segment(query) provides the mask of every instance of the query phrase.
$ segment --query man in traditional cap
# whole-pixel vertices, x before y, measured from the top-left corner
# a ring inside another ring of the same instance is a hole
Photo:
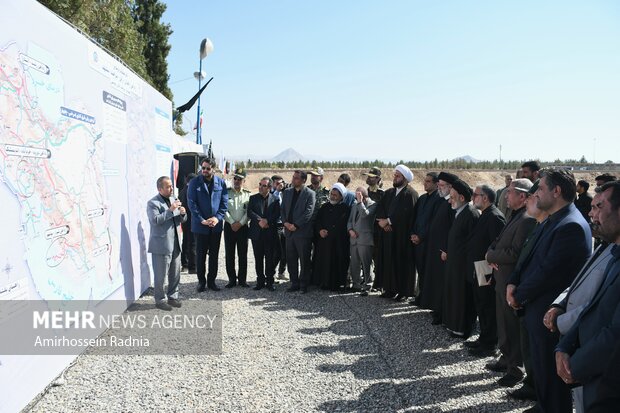
[[[524,377],[522,369],[523,361],[520,342],[520,327],[518,318],[506,300],[506,287],[508,279],[515,268],[519,255],[527,237],[536,223],[535,219],[526,214],[525,207],[529,191],[533,184],[529,179],[520,178],[512,181],[506,192],[507,205],[512,211],[509,221],[495,241],[490,245],[486,254],[486,259],[493,268],[493,277],[495,281],[495,302],[498,342],[501,355],[499,359],[486,365],[487,369],[496,372],[506,373],[497,383],[502,386],[512,387]],[[480,345],[480,340],[465,343],[466,347],[475,348]]]
[[[346,189],[341,183],[335,183],[330,192],[329,201],[322,206],[316,216],[314,227],[315,235],[317,240],[315,246],[315,260],[313,264],[313,279],[319,279],[321,288],[333,291],[342,291],[346,288],[347,276],[349,265],[349,238],[347,228],[348,219],[350,212],[350,207],[343,202]]]
[[[384,193],[384,190],[380,188],[381,182],[381,170],[377,167],[371,167],[369,171],[363,174],[366,178],[368,197],[376,203],[380,201]],[[377,267],[379,239],[383,232],[376,221],[375,222],[373,236],[373,256],[372,256],[374,272],[374,276],[372,289],[375,290],[382,288],[382,279],[379,268]]]
[[[426,256],[424,287],[424,293],[421,299],[421,303],[422,307],[432,310],[432,324],[436,325],[442,323],[442,318],[445,270],[445,263],[441,258],[441,254],[447,250],[448,235],[451,226],[453,222],[455,213],[449,202],[452,184],[459,179],[456,175],[446,172],[441,172],[438,176],[438,193],[441,198],[437,206],[437,210],[431,221],[428,231],[428,242]]]
[[[484,184],[476,187],[473,192],[473,204],[480,213],[480,217],[476,224],[468,241],[468,280],[472,285],[473,297],[480,328],[480,334],[478,339],[479,345],[475,348],[470,349],[470,354],[479,357],[485,357],[496,354],[497,339],[497,323],[496,318],[494,280],[489,272],[490,284],[482,285],[478,282],[474,266],[476,261],[484,261],[489,247],[497,238],[506,224],[505,217],[495,205],[496,192],[489,186]],[[511,383],[515,384],[521,379],[519,378]]]
[[[233,182],[233,189],[229,193],[229,198],[228,209],[225,215],[224,233],[225,247],[226,269],[229,281],[225,288],[231,288],[237,285],[244,287],[250,287],[247,283],[247,261],[248,239],[248,207],[250,195],[250,191],[242,187],[246,177],[246,171],[242,168],[238,168],[234,171]],[[239,260],[239,269],[237,274],[235,267],[235,250]]]
[[[378,206],[376,219],[383,232],[379,248],[379,260],[378,265],[381,269],[383,280],[384,297],[392,297],[398,301],[414,295],[415,281],[415,270],[413,248],[410,239],[410,232],[413,224],[414,214],[414,208],[418,198],[418,194],[409,184],[413,179],[413,174],[407,166],[401,164],[395,167],[393,181],[393,188],[387,189]]]
[[[443,324],[450,332],[452,336],[465,339],[471,334],[476,316],[473,298],[472,285],[467,279],[470,275],[468,271],[467,253],[468,241],[479,218],[479,213],[470,203],[473,192],[467,183],[459,179],[453,182],[450,192],[450,204],[455,213],[455,218],[448,234],[447,250],[441,252],[441,257],[446,263],[442,317]]]
[[[437,211],[437,207],[442,199],[437,192],[438,174],[434,172],[428,172],[423,182],[425,193],[421,195],[416,204],[414,214],[414,226],[412,230],[411,240],[414,245],[414,251],[416,267],[417,283],[417,296],[408,303],[419,306],[424,285],[425,262],[427,251],[427,246],[428,230],[433,217]]]

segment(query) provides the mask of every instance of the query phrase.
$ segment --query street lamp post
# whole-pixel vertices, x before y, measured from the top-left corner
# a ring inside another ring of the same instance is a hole
[[[206,38],[201,41],[199,53],[199,71],[194,73],[194,75],[198,80],[198,89],[200,92],[202,79],[204,79],[206,75],[202,70],[202,60],[209,54],[213,51],[213,45],[210,39]],[[202,144],[201,134],[200,115],[200,95],[198,98],[197,113],[196,136],[196,144]]]

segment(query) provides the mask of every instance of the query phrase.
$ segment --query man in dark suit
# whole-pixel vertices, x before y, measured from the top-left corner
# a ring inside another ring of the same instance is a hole
[[[406,165],[397,165],[394,170],[393,187],[387,190],[377,206],[376,218],[383,233],[380,239],[378,265],[383,278],[384,297],[388,297],[401,300],[414,295],[415,279],[415,269],[413,251],[413,246],[410,240],[410,233],[413,223],[414,216],[413,211],[419,195],[409,184],[413,179],[413,173]]]
[[[558,341],[558,334],[550,332],[542,322],[545,313],[552,302],[572,281],[591,253],[592,247],[591,229],[573,204],[576,191],[576,184],[572,172],[562,169],[550,168],[542,172],[535,198],[537,207],[549,213],[549,217],[541,224],[533,237],[533,248],[525,260],[521,271],[513,274],[507,287],[507,301],[515,309],[523,308],[526,328],[528,332],[532,361],[536,382],[536,391],[540,408],[545,412],[572,412],[570,389],[555,373],[555,361],[553,357],[553,351]]]
[[[249,200],[248,215],[250,220],[249,237],[251,239],[255,260],[255,266],[257,277],[257,283],[254,290],[259,290],[265,287],[270,291],[275,291],[274,282],[275,266],[276,266],[274,249],[279,248],[277,224],[280,219],[280,203],[278,198],[269,191],[273,181],[268,177],[263,177],[259,183],[259,193],[252,195]]]
[[[418,200],[414,209],[414,222],[410,239],[414,246],[414,251],[417,280],[417,296],[408,302],[412,305],[419,305],[421,301],[421,296],[423,292],[424,284],[425,265],[427,246],[428,229],[441,199],[438,193],[437,186],[439,180],[437,172],[429,172],[425,177],[423,185],[425,192]]]
[[[484,260],[489,247],[494,240],[499,236],[506,223],[505,217],[494,204],[496,192],[487,185],[478,185],[473,192],[473,202],[475,206],[482,213],[473,230],[467,244],[468,262],[468,280],[472,285],[474,303],[480,326],[480,334],[478,340],[479,345],[469,351],[472,356],[485,357],[496,354],[497,336],[497,326],[495,306],[495,294],[494,287],[495,281],[491,278],[491,284],[479,286],[474,267],[474,262]],[[505,384],[516,384],[517,381]]]
[[[292,187],[285,189],[282,196],[281,217],[285,231],[286,243],[286,259],[291,282],[291,287],[286,291],[290,292],[299,291],[306,293],[311,277],[311,244],[313,233],[312,219],[315,205],[315,193],[305,185],[307,178],[307,173],[297,169],[292,176]]]
[[[201,163],[202,174],[190,181],[188,191],[188,201],[192,216],[192,231],[196,236],[196,265],[198,281],[197,291],[202,292],[207,288],[216,291],[220,289],[215,282],[217,275],[219,249],[224,219],[228,206],[228,190],[223,179],[215,175],[215,161],[205,158]],[[208,274],[205,278],[207,251],[209,256]]]
[[[592,197],[588,192],[589,187],[589,183],[584,180],[580,180],[577,184],[577,193],[578,195],[574,202],[576,207],[583,215],[587,222],[590,222],[590,219],[588,215],[591,209]]]
[[[506,301],[506,287],[510,276],[514,270],[519,256],[527,237],[535,226],[536,220],[526,214],[525,206],[529,191],[533,184],[530,180],[523,178],[512,181],[506,192],[507,205],[512,211],[511,217],[499,236],[490,246],[486,254],[486,259],[494,269],[496,318],[497,324],[498,342],[501,355],[498,360],[487,364],[486,368],[492,371],[507,373],[501,379],[500,385],[508,385],[524,377],[522,369],[523,361],[520,343],[521,339],[519,319]]]
[[[163,176],[157,180],[157,187],[159,194],[152,198],[147,205],[147,214],[150,225],[150,230],[148,250],[152,255],[152,263],[154,275],[154,296],[156,303],[156,307],[162,310],[169,311],[174,307],[181,307],[178,289],[180,278],[180,247],[178,230],[181,223],[186,220],[186,211],[179,200],[174,199],[172,182],[169,177]],[[167,275],[168,279],[168,301],[165,303],[164,284]]]
[[[608,365],[610,357],[620,339],[620,191],[620,182],[606,183],[601,188],[602,195],[598,214],[592,218],[599,222],[602,239],[614,240],[615,246],[612,251],[612,257],[606,268],[602,284],[588,305],[580,315],[576,323],[560,341],[556,349],[556,367],[558,376],[568,384],[583,384],[583,407],[587,412],[596,398],[597,389]]]

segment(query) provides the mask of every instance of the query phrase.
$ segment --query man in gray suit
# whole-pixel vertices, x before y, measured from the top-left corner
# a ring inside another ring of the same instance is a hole
[[[159,194],[148,201],[147,206],[147,214],[150,225],[150,232],[148,250],[152,255],[152,263],[154,275],[154,296],[157,308],[162,310],[169,311],[174,307],[181,307],[178,289],[180,278],[180,260],[179,225],[187,220],[186,211],[180,201],[174,198],[172,182],[169,177],[163,176],[157,179],[157,187]],[[165,302],[164,285],[167,273],[168,279],[167,302]]]
[[[296,170],[293,175],[291,187],[286,189],[282,194],[281,217],[285,231],[286,243],[286,259],[291,282],[291,286],[287,291],[292,292],[301,290],[302,294],[307,292],[307,288],[311,278],[311,244],[313,233],[312,219],[315,205],[315,192],[306,186],[307,176],[306,171]],[[301,274],[299,270],[299,262],[301,262]]]
[[[583,405],[585,412],[589,410],[596,397],[597,388],[608,366],[612,353],[620,340],[620,270],[620,182],[610,182],[601,186],[601,196],[596,204],[598,210],[590,216],[599,226],[598,230],[600,236],[614,243],[612,256],[605,269],[601,285],[569,331],[561,339],[556,348],[556,367],[558,376],[567,384],[583,384]]]
[[[553,332],[558,331],[564,336],[570,330],[585,307],[594,296],[602,284],[606,268],[612,256],[611,251],[614,245],[601,231],[599,219],[600,207],[602,200],[602,195],[597,187],[597,192],[593,199],[590,214],[592,218],[591,225],[593,236],[602,239],[603,243],[597,248],[573,282],[553,303],[545,315],[543,321],[546,327]],[[577,413],[584,413],[583,400],[583,388],[579,386],[572,389],[574,405]]]
[[[368,196],[368,191],[363,187],[358,187],[355,192],[356,202],[353,207],[349,216],[347,228],[349,233],[350,253],[351,258],[350,265],[350,271],[353,282],[353,289],[360,289],[360,296],[367,296],[371,281],[370,268],[373,256],[373,247],[374,243],[373,236],[377,204]],[[360,276],[360,268],[362,272],[363,280]]]

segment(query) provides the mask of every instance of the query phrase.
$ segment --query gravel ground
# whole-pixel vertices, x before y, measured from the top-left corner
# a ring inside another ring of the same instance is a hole
[[[82,355],[64,374],[64,385],[51,387],[28,409],[36,412],[99,411],[139,412],[144,411],[291,412],[321,411],[336,412],[390,412],[394,411],[449,412],[518,412],[532,405],[507,399],[505,390],[494,383],[501,375],[486,371],[483,365],[491,359],[476,359],[469,356],[458,341],[451,339],[443,328],[431,325],[429,312],[371,294],[367,297],[314,290],[305,295],[284,292],[289,283],[280,283],[275,292],[237,287],[216,292],[196,293],[196,276],[183,273],[181,294],[186,299],[206,298],[223,302],[223,354],[207,356],[110,356]],[[217,284],[222,287],[227,283],[222,252]],[[248,276],[251,286],[255,278],[250,246]],[[143,303],[152,303],[152,296],[139,299]]]

